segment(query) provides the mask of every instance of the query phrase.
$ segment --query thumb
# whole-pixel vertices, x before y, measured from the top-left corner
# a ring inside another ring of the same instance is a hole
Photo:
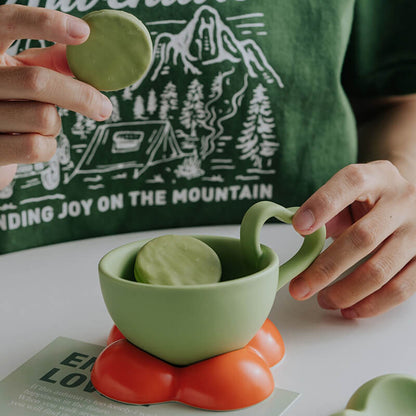
[[[39,66],[48,68],[66,75],[73,75],[67,62],[66,55],[66,49],[65,45],[57,44],[46,48],[30,48],[13,57],[21,63],[28,66]]]

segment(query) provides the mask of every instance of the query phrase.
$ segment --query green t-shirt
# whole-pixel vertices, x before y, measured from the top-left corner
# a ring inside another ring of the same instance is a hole
[[[28,0],[24,1],[0,1],[55,9],[78,16],[103,8],[121,9],[134,14],[147,25],[154,43],[153,62],[146,76],[138,83],[121,91],[108,93],[115,109],[110,120],[100,123],[60,108],[63,125],[56,154],[50,162],[19,166],[15,181],[0,193],[0,253],[68,240],[139,230],[208,224],[239,223],[246,209],[256,201],[266,199],[288,206],[298,205],[342,167],[356,161],[356,134],[355,121],[345,91],[365,95],[408,93],[416,90],[413,66],[415,35],[410,19],[416,6],[411,0],[57,0]],[[21,40],[12,45],[10,52],[15,53],[29,47],[44,46],[44,42]]]

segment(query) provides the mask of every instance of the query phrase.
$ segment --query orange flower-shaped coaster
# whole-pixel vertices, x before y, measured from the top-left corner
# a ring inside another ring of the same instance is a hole
[[[221,411],[240,409],[259,403],[268,397],[274,391],[274,380],[270,368],[282,360],[285,350],[281,335],[270,320],[266,320],[262,327],[246,347],[183,367],[174,366],[143,351],[127,341],[118,329],[114,326],[109,335],[107,348],[98,357],[92,371],[91,379],[95,389],[108,398],[121,402],[141,405],[175,401],[202,409]]]

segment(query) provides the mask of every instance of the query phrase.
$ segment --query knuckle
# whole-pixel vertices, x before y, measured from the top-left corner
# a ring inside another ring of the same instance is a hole
[[[23,152],[25,159],[26,163],[33,163],[40,162],[42,158],[42,145],[41,141],[43,137],[37,134],[30,134],[26,136],[26,137],[23,143]]]
[[[406,199],[407,197],[410,203],[411,203],[412,207],[414,207],[416,203],[416,185],[412,183],[407,183],[406,190]]]
[[[60,127],[60,120],[56,110],[55,106],[51,104],[46,104],[40,103],[37,105],[36,116],[36,120],[38,124],[39,129],[39,133],[47,135],[58,135],[59,129],[57,132],[58,126]]]
[[[402,303],[406,300],[414,293],[416,289],[414,285],[411,280],[402,278],[403,279],[397,278],[391,281],[389,285],[391,299],[393,299],[396,304]]]
[[[399,228],[396,232],[401,236],[407,240],[412,246],[411,247],[416,243],[416,223],[410,223],[412,224],[407,224],[403,227]],[[415,279],[416,281],[416,276]]]
[[[374,232],[374,227],[369,226],[363,223],[356,223],[352,228],[350,232],[350,239],[355,248],[360,250],[365,249],[372,248],[376,244],[377,238],[375,230]]]
[[[0,19],[3,24],[3,22],[5,23],[9,22],[9,26],[13,20],[13,18],[19,7],[13,4],[6,4],[4,5],[0,5]]]
[[[363,188],[367,180],[367,174],[364,165],[358,164],[347,165],[343,170],[345,175],[345,177],[348,183],[352,188],[356,188],[361,189]]]
[[[370,283],[372,283],[372,286],[379,288],[383,286],[389,278],[392,271],[392,266],[389,261],[379,259],[375,261],[369,260],[363,267],[363,272],[365,279],[370,280]]]
[[[24,142],[23,149],[25,159],[25,163],[31,163],[44,162],[49,160],[52,158],[56,151],[57,144],[55,139],[42,136],[38,134],[31,134],[26,137]]]
[[[380,166],[388,173],[391,174],[398,174],[399,172],[399,170],[397,168],[391,161],[387,160],[378,160],[378,161],[371,162]]]
[[[52,31],[58,33],[66,33],[66,19],[61,13],[57,13],[56,11],[48,9],[39,9],[36,16],[37,22],[46,32]]]
[[[42,27],[47,29],[53,26],[55,22],[55,14],[46,9],[40,9],[38,11],[36,19],[37,19],[37,23]]]
[[[318,210],[322,209],[328,212],[333,212],[337,209],[337,205],[333,195],[326,191],[322,190],[323,191],[316,195],[316,200],[315,202],[318,208]]]
[[[54,113],[54,106],[51,104],[47,104],[39,103],[36,107],[36,122],[40,131],[38,132],[40,133],[48,134],[55,122],[56,117]]]
[[[44,91],[48,84],[49,79],[47,71],[40,67],[35,67],[30,66],[26,67],[22,67],[23,75],[22,75],[24,87],[27,89],[35,96],[40,94]]]
[[[359,305],[356,309],[357,312],[359,317],[372,317],[377,315],[381,313],[380,309],[379,311],[379,306],[375,299],[369,298],[367,298],[364,302]]]
[[[55,128],[54,131],[53,131],[51,136],[55,138],[58,136],[62,128],[62,121],[58,114],[56,120],[55,124]]]
[[[99,100],[97,94],[94,89],[86,86],[82,89],[80,97],[81,95],[83,98],[81,103],[83,108],[83,111],[86,112],[90,111],[91,108],[96,108],[99,104]]]
[[[333,288],[331,287],[325,291],[325,297],[326,303],[330,305],[334,308],[337,309],[341,309],[349,306],[342,295],[340,295],[339,291],[335,290],[335,285]]]
[[[317,277],[317,280],[320,285],[323,286],[334,280],[335,277],[337,277],[337,263],[329,259],[325,259],[324,261],[320,261],[318,258],[313,265],[314,271]]]

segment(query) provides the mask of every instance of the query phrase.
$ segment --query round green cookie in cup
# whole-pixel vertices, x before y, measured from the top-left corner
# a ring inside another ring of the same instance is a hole
[[[144,24],[134,16],[122,11],[106,9],[92,12],[83,17],[90,27],[90,34],[87,40],[79,45],[68,45],[66,54],[69,66],[76,78],[89,84],[101,91],[113,91],[125,88],[137,82],[146,72],[151,62],[152,56],[152,43],[150,35]]]
[[[135,261],[134,272],[135,277],[138,282],[159,285],[182,286],[215,283],[219,282],[222,270],[220,259],[214,250],[202,241],[196,238],[190,236],[172,235],[165,235],[151,240],[142,247],[138,253]]]

